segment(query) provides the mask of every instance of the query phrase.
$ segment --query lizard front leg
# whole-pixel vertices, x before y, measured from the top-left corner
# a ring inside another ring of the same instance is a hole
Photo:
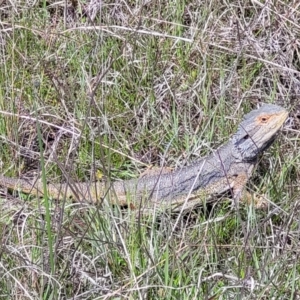
[[[240,201],[249,205],[253,203],[256,208],[262,208],[266,207],[266,202],[263,198],[263,197],[258,195],[254,193],[251,193],[246,190],[246,184],[249,179],[249,173],[244,172],[239,174],[234,178],[232,192],[233,190],[233,198],[236,206],[238,205],[238,201]]]

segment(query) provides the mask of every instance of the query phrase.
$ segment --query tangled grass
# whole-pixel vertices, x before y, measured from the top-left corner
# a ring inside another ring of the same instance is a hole
[[[178,167],[206,154],[229,139],[244,114],[262,102],[276,103],[290,109],[291,117],[275,145],[263,156],[248,189],[265,195],[270,204],[266,211],[258,211],[251,207],[243,207],[237,212],[230,211],[226,202],[194,212],[192,221],[182,217],[176,225],[172,216],[136,220],[132,214],[107,205],[92,206],[86,203],[57,202],[49,199],[34,199],[22,194],[11,194],[4,190],[1,198],[0,299],[283,299],[299,299],[299,190],[300,168],[299,156],[300,92],[300,14],[298,1],[203,1],[199,0],[155,1],[51,1],[5,1],[0,2],[0,102],[1,172],[11,176],[34,177],[44,170],[44,177],[50,182],[93,181],[103,177],[113,179],[135,177],[151,166]]]

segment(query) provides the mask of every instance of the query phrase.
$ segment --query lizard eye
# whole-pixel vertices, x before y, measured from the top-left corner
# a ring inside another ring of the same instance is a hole
[[[249,137],[248,133],[247,136],[246,134],[243,138],[243,140],[247,140]]]
[[[263,115],[264,116],[259,117],[259,122],[262,123],[267,123],[269,119],[267,116]]]

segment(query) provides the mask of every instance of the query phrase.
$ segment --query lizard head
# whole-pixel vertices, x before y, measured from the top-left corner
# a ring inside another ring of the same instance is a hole
[[[249,113],[245,115],[243,120],[240,124],[237,132],[233,136],[232,141],[235,149],[234,154],[243,161],[251,161],[256,159],[258,155],[270,146],[274,140],[277,132],[286,120],[288,116],[287,110],[279,106],[271,104],[265,104],[258,109],[254,110]]]

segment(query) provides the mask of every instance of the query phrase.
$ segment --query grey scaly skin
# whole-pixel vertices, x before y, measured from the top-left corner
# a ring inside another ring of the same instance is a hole
[[[202,202],[206,198],[214,194],[221,194],[227,191],[231,191],[233,199],[238,200],[240,199],[246,183],[251,176],[259,155],[271,145],[275,138],[278,131],[288,117],[288,111],[279,106],[270,104],[265,104],[259,108],[245,115],[236,132],[227,143],[215,150],[209,155],[189,165],[170,172],[160,172],[137,179],[113,182],[109,187],[105,184],[100,182],[92,183],[87,182],[70,184],[48,184],[46,189],[49,197],[60,200],[71,198],[79,201],[97,202],[102,201],[105,196],[112,204],[127,205],[132,208],[171,207],[182,205],[189,207]],[[0,175],[0,185],[38,196],[43,196],[44,189],[42,182],[31,183],[25,180],[7,177]]]

